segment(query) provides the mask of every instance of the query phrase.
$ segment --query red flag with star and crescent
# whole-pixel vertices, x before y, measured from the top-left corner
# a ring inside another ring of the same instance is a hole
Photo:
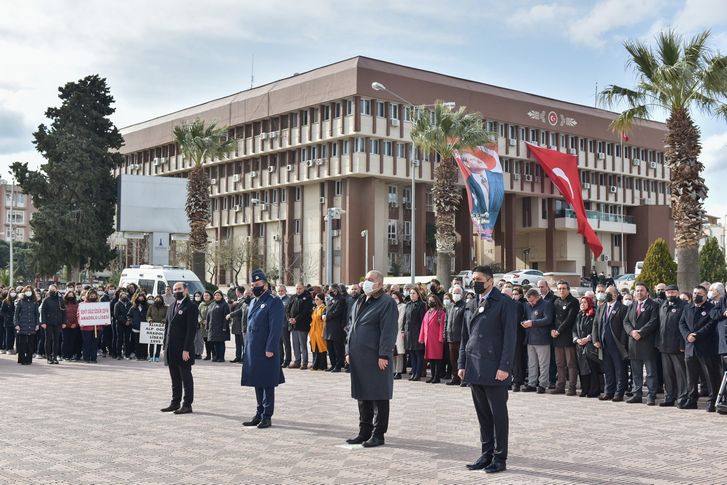
[[[538,147],[527,143],[529,150],[539,163],[544,171],[566,200],[575,213],[578,224],[578,232],[584,236],[588,245],[595,256],[599,257],[603,251],[603,246],[589,222],[584,205],[576,156],[553,150]]]

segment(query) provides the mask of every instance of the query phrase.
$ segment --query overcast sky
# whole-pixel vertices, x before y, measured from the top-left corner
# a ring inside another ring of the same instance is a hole
[[[625,68],[627,58],[621,42],[632,37],[651,41],[655,33],[670,26],[687,35],[705,29],[712,29],[712,46],[727,54],[727,0],[662,0],[540,1],[462,0],[450,3],[439,0],[296,0],[209,0],[201,3],[184,0],[58,0],[5,2],[0,20],[0,175],[7,180],[9,162],[20,160],[36,166],[43,161],[32,145],[32,133],[43,120],[46,107],[58,105],[58,86],[95,73],[107,78],[117,105],[114,120],[118,128],[251,87],[251,61],[254,54],[254,85],[258,85],[357,55],[366,56],[592,106],[596,89],[612,83],[633,86],[634,75]],[[719,190],[718,180],[727,174],[727,122],[695,114],[703,135],[705,177],[711,190],[707,205],[708,213],[719,216],[727,215],[727,191]]]

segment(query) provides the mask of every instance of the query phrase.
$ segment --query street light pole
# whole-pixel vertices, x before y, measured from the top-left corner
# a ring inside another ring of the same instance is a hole
[[[340,215],[345,212],[342,208],[332,207],[327,209],[326,218],[327,240],[326,257],[327,255],[327,281],[328,285],[332,285],[334,283],[333,279],[333,245],[332,222],[333,219],[340,219]]]
[[[369,273],[369,268],[368,263],[369,265],[368,244],[368,229],[361,231],[361,237],[364,238],[365,250],[365,274]]]
[[[12,181],[11,190],[9,218],[10,222],[9,247],[9,284],[10,288],[14,288],[14,230],[13,223],[14,213],[13,208],[14,204],[15,180],[13,176]]]
[[[415,194],[416,186],[415,171],[419,166],[419,161],[415,159],[416,153],[413,143],[412,145],[411,156],[411,202],[410,242],[410,271],[411,277],[410,284],[415,285],[416,269],[416,192]]]

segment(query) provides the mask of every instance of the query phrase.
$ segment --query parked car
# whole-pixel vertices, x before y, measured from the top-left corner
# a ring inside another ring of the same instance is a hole
[[[636,280],[636,274],[624,274],[617,277],[615,280],[616,288],[620,291],[626,288],[629,292],[633,290],[633,286]]]
[[[526,269],[524,270],[520,270],[512,271],[503,275],[503,279],[508,282],[510,282],[515,285],[534,285],[544,277],[544,275],[542,271],[531,269]]]

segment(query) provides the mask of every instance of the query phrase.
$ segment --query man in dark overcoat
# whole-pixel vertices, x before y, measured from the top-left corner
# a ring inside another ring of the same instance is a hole
[[[365,447],[376,447],[384,444],[384,435],[388,429],[389,407],[393,394],[393,354],[398,328],[398,308],[392,298],[384,292],[382,273],[374,270],[368,273],[363,284],[363,294],[354,302],[346,347],[346,362],[350,365],[351,385],[351,397],[358,400],[359,414],[359,434],[354,438],[347,440],[348,444],[361,444]]]
[[[245,347],[243,352],[241,385],[255,388],[257,403],[256,415],[250,420],[243,423],[244,426],[256,426],[261,429],[270,428],[275,402],[275,387],[285,382],[281,366],[280,341],[285,314],[284,308],[280,299],[275,297],[270,293],[266,274],[261,269],[253,271],[251,277],[253,297],[249,305],[247,319],[247,335],[244,343]]]
[[[173,286],[174,303],[168,308],[166,320],[167,326],[165,334],[164,347],[164,359],[169,368],[172,385],[172,399],[169,406],[160,411],[165,412],[174,412],[174,414],[183,414],[192,413],[192,405],[194,394],[194,386],[191,367],[194,363],[195,357],[195,336],[198,325],[198,307],[189,299],[189,293],[186,283],[178,282]],[[181,395],[184,389],[184,396]]]
[[[469,470],[484,470],[488,473],[497,473],[505,470],[508,450],[509,420],[507,407],[508,389],[512,381],[511,375],[517,336],[517,303],[493,287],[494,282],[492,269],[487,266],[479,266],[473,269],[473,286],[476,296],[468,303],[462,330],[458,364],[458,375],[463,382],[470,384],[473,399],[480,426],[481,446],[481,456],[474,463],[466,465]]]
[[[644,283],[636,282],[634,289],[634,296],[635,300],[625,317],[623,325],[628,337],[628,354],[631,364],[633,383],[633,396],[625,402],[630,403],[642,403],[642,391],[644,380],[643,368],[646,367],[646,382],[648,390],[647,405],[655,405],[657,386],[657,359],[661,359],[656,348],[656,338],[659,328],[659,305],[649,297],[648,289]]]

